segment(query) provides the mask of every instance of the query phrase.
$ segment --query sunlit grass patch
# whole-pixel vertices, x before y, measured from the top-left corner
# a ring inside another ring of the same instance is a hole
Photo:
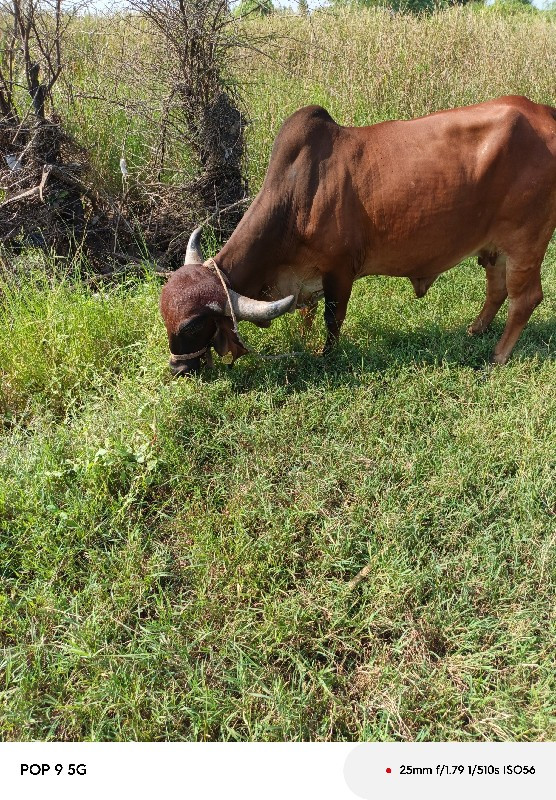
[[[554,735],[551,604],[554,590],[555,429],[553,336],[554,294],[553,248],[545,268],[545,303],[535,312],[508,367],[487,372],[484,367],[504,318],[482,339],[469,338],[464,330],[482,299],[483,275],[472,262],[442,277],[423,300],[416,300],[403,280],[371,279],[357,284],[340,348],[327,363],[314,353],[322,342],[319,322],[301,359],[271,362],[245,357],[232,370],[220,365],[202,379],[171,381],[166,372],[167,347],[157,308],[158,287],[148,282],[108,290],[99,298],[83,285],[36,276],[20,290],[8,285],[2,300],[3,429],[0,462],[0,500],[4,738],[121,739],[547,739]],[[297,318],[289,316],[265,332],[246,326],[246,334],[257,348],[273,351],[303,343]],[[353,593],[347,583],[367,563],[372,568]]]

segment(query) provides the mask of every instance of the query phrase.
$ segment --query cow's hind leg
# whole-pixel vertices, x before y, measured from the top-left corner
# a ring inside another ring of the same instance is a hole
[[[502,336],[496,346],[492,359],[494,363],[501,364],[506,363],[522,331],[529,319],[533,311],[543,299],[543,295],[540,277],[541,257],[533,260],[529,257],[529,264],[526,266],[518,262],[512,257],[508,257],[506,269],[506,282],[509,299],[509,306],[507,322]]]
[[[484,305],[476,319],[468,328],[469,335],[480,334],[487,330],[508,295],[506,283],[506,258],[502,255],[481,254],[478,261],[485,269],[487,284],[486,297]]]
[[[314,322],[317,310],[318,303],[313,303],[303,307],[299,310],[302,320],[301,326],[302,334],[303,336],[307,335],[311,329]]]
[[[338,339],[341,326],[344,320],[353,283],[352,279],[348,276],[336,275],[332,273],[328,273],[323,276],[323,285],[325,304],[324,316],[327,332],[327,338],[323,351],[323,355],[327,354],[334,346]]]

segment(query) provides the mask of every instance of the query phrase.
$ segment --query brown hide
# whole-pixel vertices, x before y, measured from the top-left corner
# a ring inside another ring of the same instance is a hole
[[[328,336],[326,349],[335,342],[345,314],[354,279],[377,274],[410,278],[417,296],[423,296],[437,276],[471,255],[478,255],[487,277],[487,296],[483,308],[468,331],[478,333],[488,326],[507,295],[510,300],[507,326],[492,358],[504,364],[535,306],[541,301],[540,266],[556,224],[556,110],[521,97],[506,97],[473,106],[444,111],[411,121],[391,121],[360,128],[340,127],[323,108],[312,106],[297,111],[284,124],[276,140],[263,186],[242,220],[215,259],[235,290],[256,299],[274,299],[294,293],[298,306],[311,305],[324,293]]]

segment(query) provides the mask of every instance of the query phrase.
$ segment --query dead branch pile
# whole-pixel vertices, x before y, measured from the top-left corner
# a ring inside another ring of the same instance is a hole
[[[77,12],[62,13],[61,0],[0,0],[0,243],[15,250],[34,245],[64,256],[84,252],[98,271],[110,271],[114,262],[135,261],[150,255],[164,271],[181,265],[190,230],[208,219],[220,239],[227,238],[242,216],[248,196],[244,138],[247,116],[230,75],[234,54],[260,43],[248,40],[238,18],[230,14],[227,0],[130,0],[131,12],[117,18],[125,28],[138,34],[133,45],[122,38],[121,54],[114,61],[91,64],[91,86],[76,88],[64,68],[63,57],[71,22]],[[125,130],[116,127],[108,158],[120,157],[121,187],[104,185],[87,149],[67,132],[53,105],[53,88],[56,83],[59,98],[64,96],[76,130],[80,103],[85,117],[93,104],[99,115],[125,112]],[[134,147],[127,142],[128,131]]]
[[[130,26],[147,26],[151,50],[149,54],[135,53],[134,65],[142,64],[125,78],[136,100],[127,99],[127,108],[132,114],[150,119],[160,134],[152,144],[152,157],[140,165],[144,176],[129,197],[130,202],[137,200],[134,212],[151,247],[163,253],[162,261],[169,265],[184,251],[188,234],[202,219],[210,217],[219,238],[226,238],[236,226],[244,211],[241,203],[248,195],[245,158],[245,130],[247,119],[235,86],[228,76],[235,54],[248,46],[245,33],[241,31],[237,18],[230,15],[227,0],[129,0],[135,13],[129,20]],[[190,157],[188,166],[176,164],[176,150],[186,151]]]
[[[243,177],[244,157],[243,129],[246,119],[222,91],[203,112],[193,127],[199,143],[197,148],[193,149],[190,135],[180,137],[198,157],[193,176],[184,169],[177,182],[168,182],[164,172],[164,161],[158,164],[158,175],[153,175],[153,163],[142,164],[144,178],[130,185],[126,202],[127,209],[137,221],[144,240],[149,249],[166,269],[179,262],[185,251],[187,240],[193,228],[208,220],[221,239],[227,238],[236,226],[244,212],[248,194],[247,180]],[[183,109],[178,109],[179,114],[183,114]]]
[[[88,153],[65,131],[60,118],[54,111],[47,115],[47,106],[52,106],[52,90],[62,71],[62,39],[77,10],[75,5],[71,14],[62,13],[61,0],[12,0],[0,3],[0,40],[0,243],[13,252],[32,245],[60,255],[70,255],[85,249],[102,271],[109,255],[117,258],[122,248],[130,249],[134,239],[133,229],[115,202],[100,189],[90,174]]]
[[[87,153],[63,128],[60,120],[54,113],[50,118],[30,115],[24,123],[0,122],[0,185],[5,195],[0,204],[0,242],[6,247],[16,252],[28,246],[36,246],[59,255],[72,255],[80,251],[85,251],[100,272],[110,269],[110,261],[123,259],[126,251],[131,255],[134,248],[134,231],[116,202],[98,187],[98,183],[90,173]]]

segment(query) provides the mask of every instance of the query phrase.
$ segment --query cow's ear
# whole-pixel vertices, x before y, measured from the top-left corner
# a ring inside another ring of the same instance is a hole
[[[222,318],[217,321],[218,328],[212,343],[215,350],[228,363],[232,363],[238,358],[249,351],[243,346],[233,328],[231,320],[227,318]]]

